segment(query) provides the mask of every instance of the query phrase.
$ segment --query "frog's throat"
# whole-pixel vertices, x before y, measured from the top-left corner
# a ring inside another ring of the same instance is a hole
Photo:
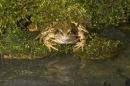
[[[68,37],[64,36],[59,36],[61,37],[55,37],[55,41],[54,39],[53,41],[59,44],[73,44],[77,42],[78,41],[78,37],[76,36],[66,36]]]

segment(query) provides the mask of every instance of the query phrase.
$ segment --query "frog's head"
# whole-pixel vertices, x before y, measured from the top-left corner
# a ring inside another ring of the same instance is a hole
[[[54,27],[54,31],[55,37],[54,36],[55,40],[53,40],[57,43],[62,44],[69,44],[76,43],[78,40],[78,28],[75,26],[76,25],[70,22],[64,21],[62,22],[57,23]]]

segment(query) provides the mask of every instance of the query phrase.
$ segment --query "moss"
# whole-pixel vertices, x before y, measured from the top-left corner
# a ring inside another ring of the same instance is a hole
[[[97,59],[106,59],[115,58],[113,57],[117,55],[123,50],[122,46],[123,42],[122,44],[119,40],[113,40],[99,36],[99,35],[94,33],[94,34],[91,35],[94,37],[91,41],[90,41],[88,45],[85,46],[85,50],[84,52],[80,51],[76,51],[76,52],[72,54],[75,54],[76,58],[77,56],[81,58],[84,57],[82,58]]]
[[[12,32],[4,34],[2,37],[3,38],[0,43],[1,43],[0,48],[1,48],[1,52],[0,53],[2,53],[6,59],[6,57],[9,58],[20,58],[18,59],[25,58],[30,58],[28,59],[36,58],[40,58],[46,56],[47,52],[46,48],[42,43],[38,43],[40,42],[34,40],[34,36],[32,35],[30,36],[28,32],[17,29],[13,30]]]

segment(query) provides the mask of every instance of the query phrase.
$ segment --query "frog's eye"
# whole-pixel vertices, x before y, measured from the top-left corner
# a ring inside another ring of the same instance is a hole
[[[61,29],[57,29],[55,33],[56,34],[62,33],[62,30]]]
[[[71,34],[75,34],[77,32],[73,29],[70,29],[68,33]]]

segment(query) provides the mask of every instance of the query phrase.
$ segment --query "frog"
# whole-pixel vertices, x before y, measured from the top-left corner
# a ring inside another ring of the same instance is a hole
[[[88,31],[83,25],[78,23],[79,22],[71,21],[57,21],[59,20],[55,21],[50,24],[44,29],[41,32],[35,39],[35,40],[38,39],[41,41],[39,42],[43,42],[45,46],[49,49],[49,53],[50,51],[51,53],[52,49],[58,51],[58,48],[55,47],[55,45],[60,44],[75,44],[74,47],[73,51],[75,51],[79,49],[80,47],[83,52],[84,50],[84,48],[86,44],[88,38],[92,38]]]

